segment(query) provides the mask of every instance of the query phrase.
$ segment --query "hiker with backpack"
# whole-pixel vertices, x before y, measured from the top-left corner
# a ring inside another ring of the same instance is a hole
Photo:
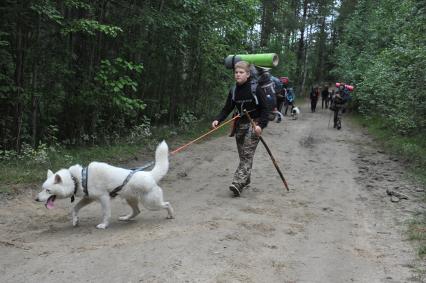
[[[286,116],[288,111],[289,106],[291,106],[290,112],[291,114],[294,107],[295,107],[294,103],[295,99],[295,96],[293,88],[288,88],[287,90],[286,88],[285,101],[285,109],[284,116]]]
[[[329,95],[329,91],[327,86],[324,86],[324,87],[321,93],[322,103],[322,109],[324,109],[324,105],[327,110],[328,108],[329,101],[328,99]]]
[[[212,123],[212,127],[215,128],[235,109],[240,116],[237,120],[234,126],[234,131],[239,157],[239,164],[234,174],[233,180],[229,188],[233,193],[235,197],[239,196],[245,188],[249,185],[254,154],[262,131],[268,124],[268,116],[269,112],[267,102],[267,94],[265,94],[265,89],[262,89],[261,80],[271,79],[264,74],[259,79],[259,81],[252,77],[249,64],[245,61],[238,61],[234,67],[234,73],[235,85],[230,89],[224,106],[219,114]],[[245,109],[255,122],[257,127],[253,128],[248,118],[244,113]]]
[[[312,88],[310,93],[311,107],[311,111],[313,114],[316,110],[317,103],[319,98],[319,91],[318,87],[314,87],[316,88]]]
[[[341,129],[341,124],[342,116],[346,109],[347,104],[350,100],[351,98],[349,92],[354,87],[347,85],[343,83],[336,83],[336,86],[339,88],[333,97],[332,102],[330,106],[330,110],[334,112],[334,128]]]

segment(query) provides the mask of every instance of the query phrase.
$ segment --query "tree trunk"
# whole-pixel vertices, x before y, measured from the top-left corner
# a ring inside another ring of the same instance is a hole
[[[267,47],[270,35],[272,31],[273,8],[273,0],[263,0],[262,3],[262,11],[261,28],[261,32],[260,47]]]
[[[326,71],[324,68],[325,62],[325,58],[327,55],[327,48],[326,41],[327,37],[326,30],[326,18],[328,14],[329,7],[328,4],[329,0],[320,0],[319,3],[319,8],[318,10],[320,19],[319,26],[319,38],[317,46],[318,54],[318,60],[316,70],[316,74],[315,78],[317,82],[324,82],[325,75]]]
[[[38,77],[37,60],[33,60],[32,65],[32,73],[31,90],[32,88],[31,95],[31,101],[32,123],[32,145],[34,149],[37,145],[37,141],[38,113],[38,97],[37,92],[38,85],[37,83]],[[40,15],[38,15],[37,18],[36,36],[35,41],[35,46],[39,47],[38,46],[40,31]]]
[[[297,86],[300,86],[300,91],[304,90],[302,89],[303,69],[300,67],[304,65],[304,61],[305,37],[305,28],[307,15],[308,5],[308,0],[304,0],[303,3],[303,8],[302,19],[299,30],[300,36],[298,45],[297,56],[297,64],[296,73],[297,79],[296,77]]]
[[[16,89],[15,108],[15,150],[20,153],[21,139],[21,132],[22,126],[23,112],[22,91],[24,86],[23,82],[24,60],[24,36],[21,24],[17,18],[16,30],[15,61],[15,67],[14,80]]]
[[[312,25],[310,25],[306,36],[307,40],[305,47],[304,60],[303,69],[303,73],[301,85],[300,93],[305,93],[307,72],[307,68],[309,48],[310,43],[309,42],[309,38],[311,33],[312,27]]]

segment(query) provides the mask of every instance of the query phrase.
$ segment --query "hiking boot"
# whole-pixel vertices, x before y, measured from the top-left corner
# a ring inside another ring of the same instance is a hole
[[[234,196],[235,197],[239,197],[241,194],[242,190],[241,186],[240,186],[237,184],[231,184],[229,187],[229,189],[233,192]]]

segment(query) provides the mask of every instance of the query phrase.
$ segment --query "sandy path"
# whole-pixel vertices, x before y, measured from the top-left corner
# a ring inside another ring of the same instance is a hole
[[[259,145],[254,164],[251,188],[239,198],[232,198],[227,187],[238,162],[234,139],[225,137],[194,145],[171,159],[171,171],[161,183],[167,200],[173,204],[177,219],[165,220],[166,211],[154,212],[144,210],[132,223],[124,223],[114,220],[129,209],[120,199],[114,201],[112,225],[105,232],[94,228],[100,218],[100,205],[94,204],[82,210],[79,228],[73,228],[69,220],[70,201],[62,201],[57,209],[48,211],[40,204],[33,202],[34,191],[9,201],[0,202],[0,282],[258,282],[420,282],[413,268],[421,263],[415,261],[415,253],[403,233],[404,223],[416,210],[422,209],[415,200],[425,194],[419,188],[402,180],[400,165],[374,147],[374,142],[359,129],[344,122],[342,131],[327,129],[329,112],[307,113],[307,107],[303,107],[300,119],[296,121],[287,120],[280,124],[271,124],[263,136],[278,160],[291,189],[287,194],[265,150]],[[384,191],[389,187],[409,195],[410,199],[393,204]]]

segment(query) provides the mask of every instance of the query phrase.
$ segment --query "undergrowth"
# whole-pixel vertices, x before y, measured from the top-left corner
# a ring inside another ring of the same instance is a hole
[[[211,121],[202,120],[200,121],[192,121],[190,127],[180,127],[160,126],[152,127],[150,135],[145,135],[143,139],[137,139],[130,142],[128,137],[124,138],[121,142],[107,145],[98,145],[74,147],[66,147],[59,145],[49,147],[44,145],[40,146],[36,149],[33,149],[29,146],[18,155],[13,152],[4,152],[0,161],[0,193],[10,194],[17,190],[22,189],[40,186],[45,179],[47,170],[57,171],[62,168],[67,168],[75,164],[86,165],[92,161],[98,161],[110,163],[117,166],[123,166],[131,160],[138,159],[139,156],[144,155],[152,156],[158,143],[162,140],[166,140],[171,151],[210,130],[210,125]],[[229,128],[225,126],[217,131],[199,141],[202,142],[213,137],[226,134]],[[183,150],[190,150],[190,146]]]

